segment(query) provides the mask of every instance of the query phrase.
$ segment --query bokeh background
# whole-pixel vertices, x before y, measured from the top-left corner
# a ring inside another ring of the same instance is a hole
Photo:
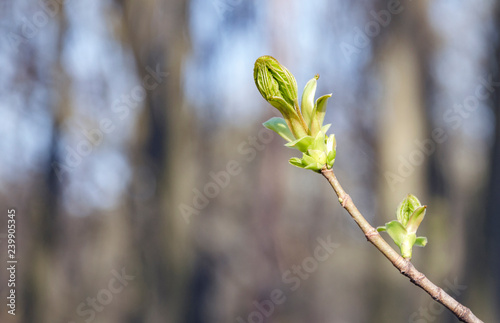
[[[0,213],[0,259],[6,260],[7,209],[15,207],[17,224],[17,310],[15,318],[6,313],[8,271],[0,270],[1,322],[192,322],[457,322],[455,318],[407,280],[369,243],[337,201],[327,182],[317,174],[292,167],[286,161],[298,153],[283,146],[284,141],[260,125],[278,112],[261,98],[253,82],[253,65],[257,57],[268,54],[280,60],[296,76],[300,92],[308,80],[319,73],[318,95],[333,92],[325,120],[336,135],[338,147],[334,172],[365,216],[375,227],[393,219],[398,202],[408,193],[416,194],[429,209],[419,233],[429,238],[428,247],[414,250],[414,265],[487,322],[500,322],[500,65],[500,4],[495,1],[413,1],[153,0],[135,1],[87,0],[0,1]]]

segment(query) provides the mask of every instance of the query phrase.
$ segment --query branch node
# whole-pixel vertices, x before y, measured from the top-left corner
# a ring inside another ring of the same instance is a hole
[[[325,173],[329,172],[333,173],[333,170],[331,169],[326,168],[326,165],[325,167],[321,169],[321,173]]]
[[[437,292],[433,295],[431,295],[432,298],[437,301],[441,301],[442,297],[442,294],[443,290],[439,287],[437,287]]]
[[[343,208],[347,208],[346,207],[347,202],[351,199],[349,195],[346,193],[341,197],[339,198],[339,202],[340,202]]]
[[[395,267],[398,268],[403,275],[408,276],[408,273],[411,269],[411,263],[406,259],[402,257],[399,257],[394,264]]]
[[[461,320],[463,320],[468,316],[469,316],[470,309],[466,307],[459,303],[458,302],[454,309],[454,312],[457,313],[457,317]]]
[[[365,234],[367,240],[370,241],[375,237],[375,236],[380,235],[378,231],[374,228],[373,227],[369,229]]]
[[[415,276],[417,277],[412,278],[411,281],[415,284],[420,285],[421,283],[426,277],[423,273],[417,272],[419,273]]]

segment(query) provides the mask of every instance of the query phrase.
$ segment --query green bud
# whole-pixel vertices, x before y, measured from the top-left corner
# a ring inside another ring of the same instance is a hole
[[[420,202],[414,195],[410,194],[408,194],[406,198],[400,203],[396,212],[397,218],[401,223],[404,227],[406,227],[409,219],[410,217],[413,213],[418,207],[422,206]]]
[[[254,77],[255,83],[260,93],[269,103],[280,111],[284,118],[272,118],[263,124],[264,126],[276,132],[288,142],[285,146],[296,149],[302,152],[302,158],[291,158],[289,163],[295,166],[319,172],[325,167],[329,169],[333,166],[336,155],[336,148],[335,137],[325,135],[331,125],[322,125],[326,109],[326,103],[331,94],[325,95],[314,101],[319,75],[317,75],[306,84],[302,96],[301,106],[299,109],[296,80],[290,72],[274,58],[270,56],[262,56],[256,60],[254,68]]]
[[[325,166],[329,169],[332,167],[335,160],[336,151],[335,150],[335,139],[334,135],[327,137],[323,131],[324,130],[326,131],[330,125],[325,125],[321,131],[317,134],[315,138],[308,136],[302,138],[286,144],[284,145],[286,146],[300,150],[303,154],[302,159],[294,158],[290,159],[290,163],[296,167],[309,169],[319,173]]]
[[[279,97],[283,99],[292,106],[298,98],[296,81],[293,75],[282,65],[274,58],[270,56],[262,56],[256,60],[254,70],[254,76],[255,82],[262,96],[267,100],[274,97]]]
[[[412,255],[412,248],[416,241],[416,237],[415,233],[408,233],[407,231],[399,221],[395,220],[385,224],[386,226],[376,228],[380,232],[386,231],[400,249],[401,255],[406,259],[411,259]]]
[[[406,259],[411,259],[413,246],[424,247],[427,243],[427,237],[417,237],[416,232],[426,213],[426,206],[422,206],[419,200],[413,195],[409,194],[399,205],[396,213],[398,220],[391,221],[384,226],[376,228],[380,232],[387,232],[400,249],[402,256]]]
[[[309,130],[303,119],[298,108],[298,98],[296,81],[293,75],[282,65],[274,58],[270,56],[262,56],[256,60],[254,68],[254,79],[257,87],[263,98],[280,111],[290,129],[296,138],[301,138],[308,135]]]

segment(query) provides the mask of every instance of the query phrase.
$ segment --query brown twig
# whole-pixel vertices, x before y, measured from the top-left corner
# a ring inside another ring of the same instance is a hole
[[[364,233],[368,241],[372,243],[403,275],[409,278],[412,283],[418,286],[428,293],[432,298],[446,307],[455,314],[458,319],[463,322],[474,323],[484,323],[474,315],[470,309],[461,304],[439,287],[433,283],[422,273],[417,270],[411,262],[402,257],[385,241],[374,227],[372,227],[359,211],[348,194],[344,191],[332,170],[324,168],[321,172],[323,176],[327,179],[337,195],[341,204],[347,211],[358,225]]]

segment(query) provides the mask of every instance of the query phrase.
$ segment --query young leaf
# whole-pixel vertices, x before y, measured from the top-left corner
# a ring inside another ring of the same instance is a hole
[[[318,163],[312,163],[308,165],[304,168],[307,169],[317,172],[320,172],[323,167],[323,165]]]
[[[317,150],[309,149],[307,153],[310,156],[319,164],[323,165],[326,164],[327,160],[327,156],[324,150]]]
[[[398,207],[397,212],[396,211],[397,218],[405,228],[406,228],[408,221],[410,217],[417,208],[421,206],[420,202],[419,201],[414,195],[408,194],[406,198],[402,201]]]
[[[272,97],[267,100],[269,103],[280,111],[290,129],[296,138],[300,138],[308,135],[307,131],[304,127],[302,123],[301,118],[297,113],[293,107],[288,104],[285,100],[279,97]]]
[[[426,211],[426,206],[421,206],[416,209],[410,217],[408,221],[407,226],[406,228],[409,233],[416,233],[417,230],[425,215]]]
[[[304,153],[303,156],[303,164],[305,165],[304,169],[309,169],[314,171],[319,172],[323,166],[323,165],[319,163],[312,157],[307,154]]]
[[[301,106],[301,111],[306,124],[309,128],[311,124],[311,118],[314,106],[314,98],[316,90],[317,84],[317,79],[320,77],[317,75],[308,82],[305,87],[302,95]]]
[[[312,143],[313,142],[313,138],[309,136],[305,136],[301,138],[294,141],[290,142],[284,145],[291,148],[295,148],[302,152],[306,152],[309,147]]]
[[[388,223],[386,223],[386,230],[387,232],[394,241],[398,247],[402,247],[401,246],[404,241],[407,234],[407,231],[399,221],[394,220]]]
[[[289,162],[292,165],[300,168],[304,168],[305,166],[302,161],[302,159],[295,157],[294,157],[290,159]]]
[[[263,123],[264,126],[269,129],[277,133],[282,137],[289,142],[296,140],[291,131],[283,118],[275,117],[274,117]]]
[[[328,152],[335,151],[336,149],[336,140],[334,134],[332,134],[328,137],[327,142],[327,150]]]
[[[425,247],[427,243],[428,242],[426,237],[417,237],[415,243],[416,246],[421,247]]]
[[[329,152],[327,156],[327,165],[328,169],[331,169],[335,161],[336,153],[335,149],[334,151]]]
[[[327,164],[328,168],[331,168],[332,167],[335,160],[336,154],[336,142],[335,137],[333,134],[329,136],[327,140]]]
[[[317,99],[313,112],[312,116],[311,129],[311,135],[313,136],[319,131],[322,126],[324,119],[328,99],[333,95],[331,94],[327,94]]]

